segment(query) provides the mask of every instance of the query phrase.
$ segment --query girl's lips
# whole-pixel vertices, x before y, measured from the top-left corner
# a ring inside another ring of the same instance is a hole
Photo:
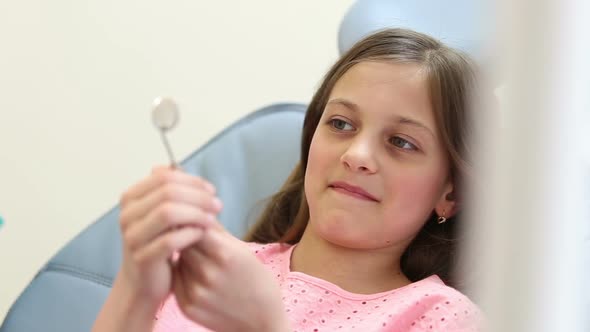
[[[373,196],[360,187],[349,184],[348,183],[339,181],[340,182],[334,182],[329,185],[329,187],[338,192],[344,194],[357,198],[370,201],[378,202],[378,200]]]

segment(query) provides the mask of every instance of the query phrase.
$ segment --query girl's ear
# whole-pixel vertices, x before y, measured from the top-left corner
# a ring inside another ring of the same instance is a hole
[[[459,210],[459,204],[456,193],[454,191],[454,186],[450,181],[446,186],[438,202],[435,207],[435,210],[438,216],[442,216],[446,218],[453,217]]]

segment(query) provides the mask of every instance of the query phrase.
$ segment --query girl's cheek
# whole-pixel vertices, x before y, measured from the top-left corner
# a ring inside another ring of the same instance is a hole
[[[406,174],[400,173],[392,181],[389,186],[391,188],[397,188],[404,192],[398,192],[393,195],[404,201],[399,203],[405,206],[424,205],[424,209],[430,209],[431,202],[436,201],[436,196],[439,191],[439,184],[440,180],[438,176],[426,173],[412,174]],[[427,203],[429,207],[425,207]]]

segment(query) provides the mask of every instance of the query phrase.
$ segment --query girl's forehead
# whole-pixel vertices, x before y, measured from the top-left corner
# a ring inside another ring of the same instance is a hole
[[[427,76],[423,66],[413,63],[399,63],[391,61],[367,61],[356,64],[352,67],[337,81],[328,98],[328,106],[335,104],[342,104],[339,106],[356,105],[357,111],[373,113],[377,115],[412,118],[434,129],[434,115],[428,85]]]
[[[373,88],[381,86],[403,88],[411,88],[419,90],[426,90],[427,76],[423,66],[416,63],[404,63],[389,61],[363,61],[353,66],[344,73],[337,81],[332,91],[344,88],[353,88],[357,89],[369,86]]]

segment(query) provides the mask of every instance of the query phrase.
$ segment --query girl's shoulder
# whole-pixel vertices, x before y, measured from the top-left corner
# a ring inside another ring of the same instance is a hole
[[[438,276],[434,275],[414,284],[406,287],[405,295],[408,301],[413,304],[414,311],[414,315],[409,315],[415,317],[411,325],[415,330],[431,330],[435,327],[450,331],[481,331],[485,326],[485,317],[480,309],[469,297],[457,290],[444,284],[444,283]]]
[[[252,253],[258,257],[261,261],[265,262],[280,257],[284,256],[290,252],[292,245],[287,244],[283,243],[269,243],[265,244],[250,242],[245,243]]]
[[[270,243],[266,244],[254,243],[245,243],[262,264],[269,268],[278,279],[279,283],[289,274],[290,258],[293,246],[285,243]]]

